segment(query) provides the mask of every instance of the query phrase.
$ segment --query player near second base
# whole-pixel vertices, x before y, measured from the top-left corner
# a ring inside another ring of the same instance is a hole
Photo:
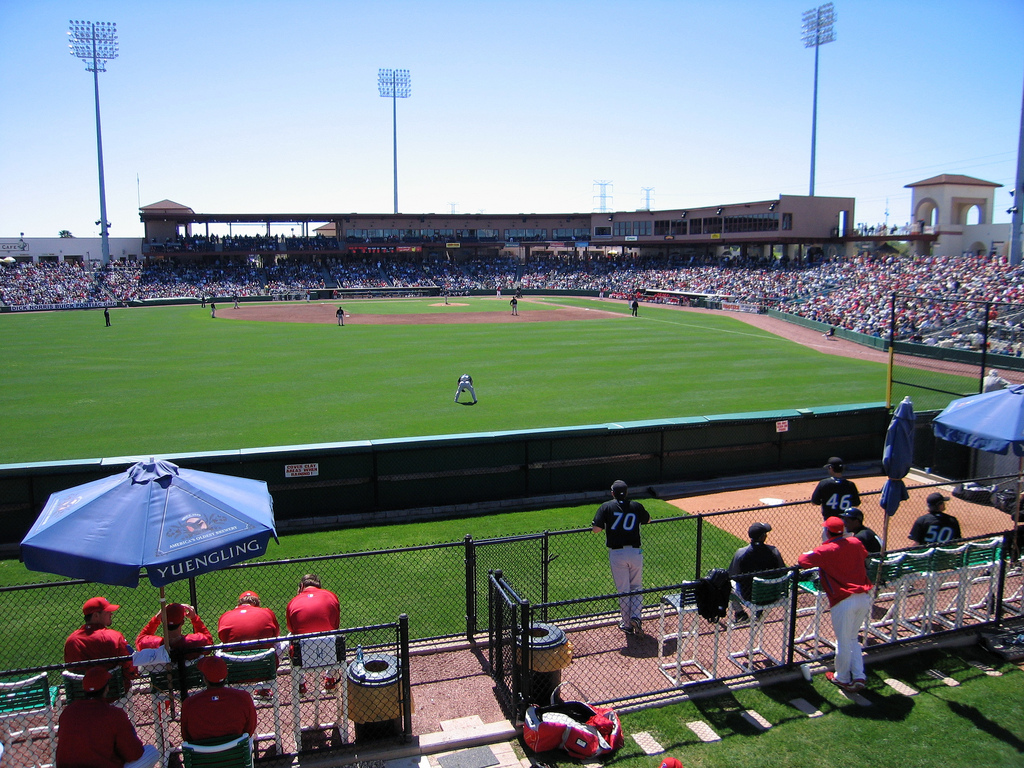
[[[468,392],[472,397],[472,404],[476,404],[477,400],[472,377],[468,374],[464,374],[459,378],[454,401],[458,404],[460,395],[464,392]]]

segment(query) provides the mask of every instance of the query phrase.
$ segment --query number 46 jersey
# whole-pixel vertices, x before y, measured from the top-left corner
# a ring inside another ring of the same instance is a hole
[[[820,481],[811,496],[811,503],[821,506],[823,519],[833,516],[837,516],[851,507],[858,507],[860,503],[860,497],[856,485],[848,479],[836,477],[829,477]]]

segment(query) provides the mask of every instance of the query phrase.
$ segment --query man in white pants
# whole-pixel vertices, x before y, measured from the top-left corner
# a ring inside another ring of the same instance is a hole
[[[831,618],[836,638],[835,672],[826,672],[826,679],[845,691],[861,691],[866,685],[863,655],[858,636],[860,629],[870,612],[872,603],[872,583],[868,580],[865,563],[868,553],[863,543],[855,537],[846,537],[844,531],[845,525],[841,518],[832,516],[826,519],[824,525],[827,535],[827,540],[812,551],[799,555],[798,562],[801,568],[818,568],[821,586],[825,591],[831,607]]]
[[[455,394],[455,402],[459,403],[459,396],[464,392],[468,392],[472,397],[472,404],[476,404],[477,399],[473,385],[473,378],[468,374],[463,374],[459,379],[456,393]]]
[[[628,486],[623,480],[616,480],[611,487],[613,499],[601,505],[595,514],[592,524],[593,532],[605,532],[611,570],[617,593],[621,595],[642,589],[643,560],[639,525],[650,522],[650,515],[640,503],[628,499]],[[619,598],[621,618],[620,629],[628,635],[642,632],[641,614],[642,604],[642,595],[635,594]]]

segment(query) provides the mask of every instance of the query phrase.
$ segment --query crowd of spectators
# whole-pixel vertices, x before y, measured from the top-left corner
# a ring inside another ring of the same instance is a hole
[[[1024,266],[1010,267],[1003,258],[971,255],[907,257],[896,254],[861,254],[847,258],[789,262],[732,256],[673,259],[627,256],[583,260],[564,256],[533,256],[526,265],[506,256],[455,261],[437,257],[385,260],[375,256],[287,258],[268,256],[222,256],[213,262],[163,258],[151,262],[115,261],[92,275],[75,263],[17,264],[0,268],[0,301],[10,305],[24,305],[182,297],[244,297],[331,288],[439,288],[443,294],[458,295],[475,290],[530,289],[604,292],[612,296],[629,296],[644,292],[662,292],[661,301],[674,294],[694,294],[788,312],[835,327],[879,337],[889,334],[892,293],[907,294],[896,306],[896,338],[927,344],[977,348],[986,327],[991,350],[1018,355],[1024,338],[1024,317],[1009,315],[1001,304],[1024,304]],[[987,318],[977,302],[990,302],[994,305]],[[231,245],[236,239],[221,238],[220,245]],[[258,238],[246,238],[249,247]]]
[[[0,304],[12,306],[41,305],[52,305],[68,303],[88,303],[102,300],[102,293],[92,278],[77,262],[41,262],[37,264],[19,263],[8,266],[0,266]]]

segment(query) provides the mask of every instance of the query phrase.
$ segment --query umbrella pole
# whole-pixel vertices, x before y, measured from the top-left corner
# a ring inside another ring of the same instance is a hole
[[[1020,514],[1022,483],[1024,483],[1024,456],[1019,457],[1018,474],[1016,489],[1016,501],[1014,505],[1012,543],[1012,557],[1015,562],[1020,556],[1020,546],[1018,530],[1020,522]]]
[[[880,553],[881,558],[884,559],[887,551],[888,535],[888,531],[890,516],[886,511],[883,525],[882,546]]]
[[[162,584],[159,589],[161,622],[163,630],[163,635],[164,643],[169,659],[171,650],[169,642],[169,635],[167,617],[167,605],[164,586]],[[167,675],[168,704],[170,712],[170,716],[172,723],[176,718],[173,682],[173,666],[168,666]]]

